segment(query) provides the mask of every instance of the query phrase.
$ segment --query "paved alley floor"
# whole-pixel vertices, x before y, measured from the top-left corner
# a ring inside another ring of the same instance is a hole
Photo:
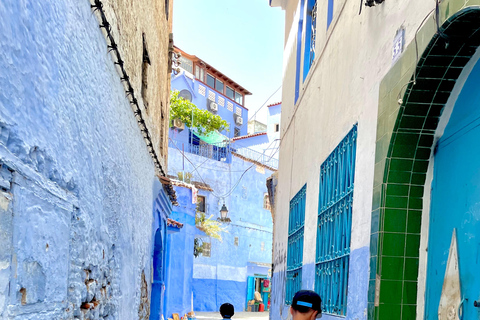
[[[268,320],[269,316],[269,312],[237,312],[239,313],[235,313],[234,317],[231,319],[234,320],[246,319],[253,320]],[[197,312],[195,317],[199,320],[213,320],[222,319],[219,313],[220,312]]]

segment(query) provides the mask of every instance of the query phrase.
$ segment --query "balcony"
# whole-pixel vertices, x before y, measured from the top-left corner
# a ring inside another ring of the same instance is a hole
[[[176,140],[169,139],[169,147],[176,148],[184,152],[193,154],[214,160],[223,162],[227,162],[228,157],[228,147],[218,147],[213,145],[207,144],[194,144],[186,142],[183,142]]]
[[[259,164],[267,167],[273,171],[276,171],[278,168],[278,159],[276,159],[267,154],[261,153],[252,149],[245,147],[246,148],[232,149],[234,148],[231,149],[233,153],[241,156],[242,157],[246,158],[246,161],[250,161],[250,162]]]
[[[194,144],[171,139],[169,139],[169,147],[176,148],[186,153],[190,153],[217,161],[226,162],[231,163],[231,154],[239,157],[246,161],[259,165],[263,165],[268,169],[274,171],[278,170],[278,160],[270,156],[248,148],[244,148],[234,149],[227,145],[226,147],[219,147],[208,144]]]

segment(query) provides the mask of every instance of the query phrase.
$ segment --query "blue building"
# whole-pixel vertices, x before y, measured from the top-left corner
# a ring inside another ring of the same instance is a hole
[[[155,118],[168,104],[169,82],[168,49],[160,44],[168,42],[169,30],[166,15],[171,8],[160,2],[136,1],[135,9],[104,5],[105,1],[46,0],[42,1],[4,1],[0,6],[0,82],[2,89],[0,95],[0,319],[161,319],[164,290],[167,220],[175,200],[173,187],[166,177],[167,136],[158,134],[168,124]],[[132,70],[148,68],[150,82],[167,81],[160,91],[153,92],[141,88],[142,76]],[[144,46],[148,41],[151,66],[142,61],[142,50],[138,50],[138,40],[143,37]],[[135,23],[117,25],[116,21],[134,18]],[[146,25],[148,20],[156,18],[156,26]],[[151,98],[147,115],[146,96]]]
[[[178,196],[179,206],[173,208],[172,218],[184,224],[183,229],[169,235],[168,260],[170,273],[167,282],[167,301],[176,301],[167,307],[166,314],[176,313],[183,314],[191,310],[198,311],[217,311],[222,303],[231,302],[237,310],[246,310],[248,301],[253,299],[255,290],[261,292],[266,305],[269,297],[272,255],[272,217],[269,208],[266,180],[277,168],[278,160],[256,147],[273,143],[266,132],[254,132],[249,135],[247,130],[248,112],[244,105],[244,96],[251,93],[202,60],[177,49],[182,55],[180,72],[172,78],[172,90],[178,90],[181,96],[191,101],[198,107],[219,115],[230,124],[230,130],[219,133],[217,143],[209,143],[180,123],[174,120],[170,133],[169,158],[169,174]],[[214,220],[220,219],[225,230],[220,241],[210,238],[195,226],[195,214],[197,210]],[[201,244],[202,254],[194,259],[193,252],[195,239]],[[227,219],[222,219],[220,211],[224,205],[228,210]]]

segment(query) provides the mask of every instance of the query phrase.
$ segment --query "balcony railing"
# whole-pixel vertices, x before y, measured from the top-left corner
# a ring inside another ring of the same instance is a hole
[[[190,153],[218,161],[223,161],[223,162],[227,161],[228,147],[219,147],[208,144],[200,144],[198,145],[186,142],[177,141],[170,139],[169,146],[175,148],[175,147],[184,152]]]
[[[271,155],[264,154],[249,148],[240,148],[236,149],[229,146],[225,147],[219,147],[208,144],[195,144],[169,139],[169,146],[180,150],[187,153],[191,153],[197,155],[214,160],[225,162],[230,161],[229,153],[231,151],[255,163],[259,163],[275,170],[278,170],[278,159],[271,157]]]
[[[272,168],[276,170],[278,169],[278,159],[276,159],[267,154],[261,153],[252,149],[248,148],[243,148],[233,149],[231,150],[237,153],[244,157],[260,163],[264,165]]]

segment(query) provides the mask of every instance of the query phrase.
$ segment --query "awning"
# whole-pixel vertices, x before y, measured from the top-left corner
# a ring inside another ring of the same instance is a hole
[[[229,138],[215,130],[206,135],[202,135],[194,131],[193,132],[198,138],[208,144],[213,145],[219,147],[225,147],[229,142]]]

